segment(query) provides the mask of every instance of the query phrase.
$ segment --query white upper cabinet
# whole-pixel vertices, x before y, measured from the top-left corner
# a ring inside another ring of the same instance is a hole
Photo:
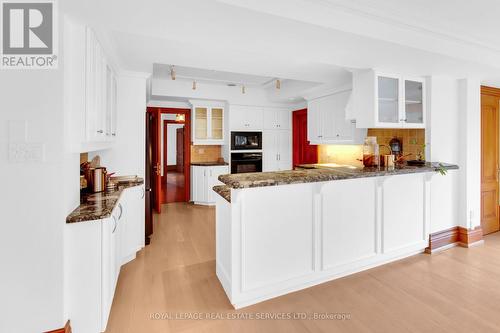
[[[261,131],[263,128],[264,117],[263,114],[263,108],[254,106],[230,105],[230,127],[231,131]]]
[[[353,98],[352,113],[357,121],[356,126],[359,128],[425,128],[425,82],[423,78],[411,78],[398,75],[383,74],[372,70],[366,70],[353,73]]]
[[[95,34],[91,29],[68,18],[64,18],[64,54],[66,59],[64,68],[65,86],[65,108],[68,115],[67,130],[67,143],[72,151],[82,152],[111,148],[117,135],[117,78],[115,69],[98,40]]]
[[[291,127],[291,114],[290,110],[285,109],[281,108],[269,108],[265,107],[263,112],[264,118],[263,116],[264,122],[264,129],[267,130],[276,129],[289,130]]]
[[[345,91],[314,99],[308,101],[308,140],[313,144],[360,144],[366,134],[365,130],[356,129],[356,126],[354,122],[346,118],[346,110],[349,106],[351,91]]]
[[[192,105],[191,117],[192,129],[192,141],[194,145],[224,145],[224,107],[222,103],[214,103],[199,101],[190,101]]]

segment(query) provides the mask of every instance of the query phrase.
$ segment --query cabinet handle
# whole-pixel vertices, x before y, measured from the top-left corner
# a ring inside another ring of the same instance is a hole
[[[114,222],[114,228],[113,226],[112,234],[116,231],[117,225],[117,220],[115,216],[113,215],[112,215]]]
[[[121,203],[119,203],[120,213],[118,219],[119,220],[121,219],[123,212],[123,207]]]

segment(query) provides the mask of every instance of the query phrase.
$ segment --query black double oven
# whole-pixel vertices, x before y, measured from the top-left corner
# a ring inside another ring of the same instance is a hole
[[[262,172],[262,132],[231,132],[231,174],[239,173],[258,172]]]

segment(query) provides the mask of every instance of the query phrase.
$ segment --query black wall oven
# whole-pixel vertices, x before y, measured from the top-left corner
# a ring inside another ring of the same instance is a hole
[[[231,132],[231,150],[262,150],[262,132]]]
[[[262,153],[236,153],[232,152],[231,155],[231,174],[239,173],[262,172]]]

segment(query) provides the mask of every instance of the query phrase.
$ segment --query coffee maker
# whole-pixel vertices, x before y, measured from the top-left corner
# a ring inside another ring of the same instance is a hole
[[[389,145],[391,149],[392,153],[395,157],[395,160],[403,155],[403,146],[401,140],[395,137],[394,138],[390,140]]]

